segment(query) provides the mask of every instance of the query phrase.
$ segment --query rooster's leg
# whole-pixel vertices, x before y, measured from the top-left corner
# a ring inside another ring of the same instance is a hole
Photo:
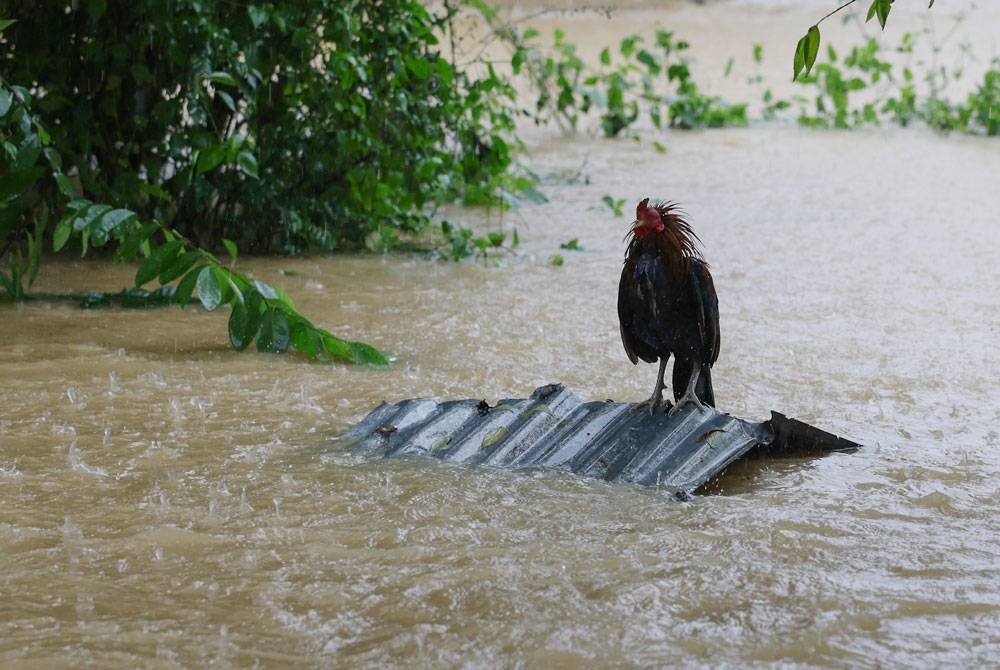
[[[648,407],[650,415],[653,415],[656,409],[662,402],[662,397],[664,386],[664,376],[667,363],[669,359],[669,354],[661,357],[657,379],[652,396],[647,400],[636,405],[634,409],[639,410],[644,409]]]
[[[701,369],[700,365],[695,364],[685,392],[668,412],[668,416],[673,416],[682,406],[688,403],[694,404],[699,411],[707,411],[706,405],[697,397],[696,388]]]

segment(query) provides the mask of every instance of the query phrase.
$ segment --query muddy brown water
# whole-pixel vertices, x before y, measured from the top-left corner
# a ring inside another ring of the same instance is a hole
[[[498,266],[393,256],[241,261],[241,268],[290,292],[303,312],[340,335],[369,341],[399,357],[388,371],[321,364],[227,349],[224,314],[172,310],[83,312],[66,305],[28,304],[0,310],[0,667],[539,667],[758,666],[907,667],[1000,664],[1000,303],[999,150],[996,141],[911,130],[816,132],[776,123],[742,129],[670,134],[666,157],[627,141],[539,137],[530,152],[552,202],[505,215],[502,226],[517,227],[522,245]],[[737,465],[707,495],[679,504],[655,489],[613,485],[556,472],[513,473],[412,459],[373,461],[330,444],[330,439],[379,403],[416,396],[498,398],[522,396],[540,383],[563,381],[585,398],[635,400],[648,396],[656,370],[629,365],[618,340],[615,299],[626,222],[599,203],[605,192],[630,199],[656,194],[682,201],[703,240],[720,296],[723,350],[714,373],[720,407],[740,416],[763,418],[774,408],[867,444],[858,454]],[[46,263],[37,290],[117,289],[131,282],[133,268],[54,259]],[[496,228],[481,212],[454,212],[465,221]],[[561,251],[558,245],[575,237],[585,251]],[[566,257],[562,268],[547,263],[555,252]],[[566,181],[580,167],[589,180]]]

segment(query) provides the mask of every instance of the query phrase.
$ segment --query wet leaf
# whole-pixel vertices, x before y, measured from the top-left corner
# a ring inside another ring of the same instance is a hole
[[[260,302],[259,295],[254,292],[244,301],[234,301],[228,325],[230,343],[238,351],[242,351],[247,348],[257,334],[260,324]],[[252,294],[256,299],[251,298]]]
[[[295,350],[311,358],[318,358],[323,351],[323,346],[322,337],[315,327],[304,318],[298,315],[290,316],[289,317],[291,343]]]
[[[200,266],[192,269],[186,274],[178,284],[174,296],[174,302],[182,306],[186,306],[190,301],[194,290],[201,272],[204,266]]]
[[[286,352],[291,342],[288,319],[285,313],[275,308],[271,307],[264,311],[260,319],[260,324],[257,336],[257,350],[266,353],[281,353]]]
[[[200,301],[206,310],[211,311],[217,308],[220,304],[222,300],[222,291],[218,280],[211,266],[207,265],[198,274],[196,286],[198,290],[198,296]]]
[[[374,366],[388,366],[390,362],[388,358],[381,352],[377,349],[367,344],[359,342],[347,342],[351,353],[351,359],[353,363]]]
[[[174,280],[188,272],[197,261],[203,257],[200,251],[188,251],[176,257],[169,262],[165,262],[157,278],[161,284],[166,284]]]
[[[165,262],[169,262],[178,254],[182,247],[182,242],[175,240],[166,243],[156,248],[139,269],[136,274],[135,285],[140,287],[157,277],[161,271]]]

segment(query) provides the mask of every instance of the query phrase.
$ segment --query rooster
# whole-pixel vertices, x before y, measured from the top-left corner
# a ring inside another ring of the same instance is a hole
[[[672,415],[688,402],[701,410],[715,403],[710,369],[718,357],[720,340],[718,302],[711,274],[698,249],[699,239],[674,203],[650,203],[648,197],[637,204],[635,221],[627,236],[628,245],[619,287],[618,308],[621,336],[626,353],[634,365],[640,359],[649,363],[659,362],[658,376],[652,396],[637,407],[649,406],[650,415],[661,404],[666,365],[671,355],[675,358],[672,376],[675,404],[668,413]]]

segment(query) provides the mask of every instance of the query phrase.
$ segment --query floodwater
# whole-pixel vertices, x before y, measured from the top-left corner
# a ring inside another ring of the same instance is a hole
[[[456,210],[448,215],[489,229],[517,227],[522,245],[498,264],[438,262],[401,256],[244,260],[238,267],[289,291],[303,313],[342,336],[366,340],[398,356],[387,371],[317,363],[228,349],[224,314],[196,310],[82,311],[67,305],[28,304],[0,310],[0,667],[738,667],[755,666],[902,667],[1000,665],[1000,244],[997,141],[910,129],[821,132],[774,122],[741,129],[669,134],[665,156],[632,142],[550,137],[533,140],[530,158],[552,202],[498,217]],[[722,352],[714,374],[720,408],[753,419],[777,409],[868,445],[857,454],[736,465],[714,492],[683,504],[654,489],[608,484],[557,472],[514,473],[417,459],[371,461],[329,441],[379,403],[417,396],[496,399],[522,396],[541,383],[561,381],[587,399],[640,400],[652,390],[655,366],[629,364],[619,342],[615,303],[627,218],[616,218],[599,200],[606,193],[633,201],[650,194],[682,201],[703,241],[720,296]],[[36,287],[39,291],[114,290],[129,284],[135,270],[99,262],[49,260]],[[679,9],[694,42],[708,17],[757,17],[754,3]],[[772,10],[771,21],[807,26],[810,12]],[[635,28],[627,10],[607,24],[621,34]],[[576,238],[584,251],[560,251],[559,244]]]

